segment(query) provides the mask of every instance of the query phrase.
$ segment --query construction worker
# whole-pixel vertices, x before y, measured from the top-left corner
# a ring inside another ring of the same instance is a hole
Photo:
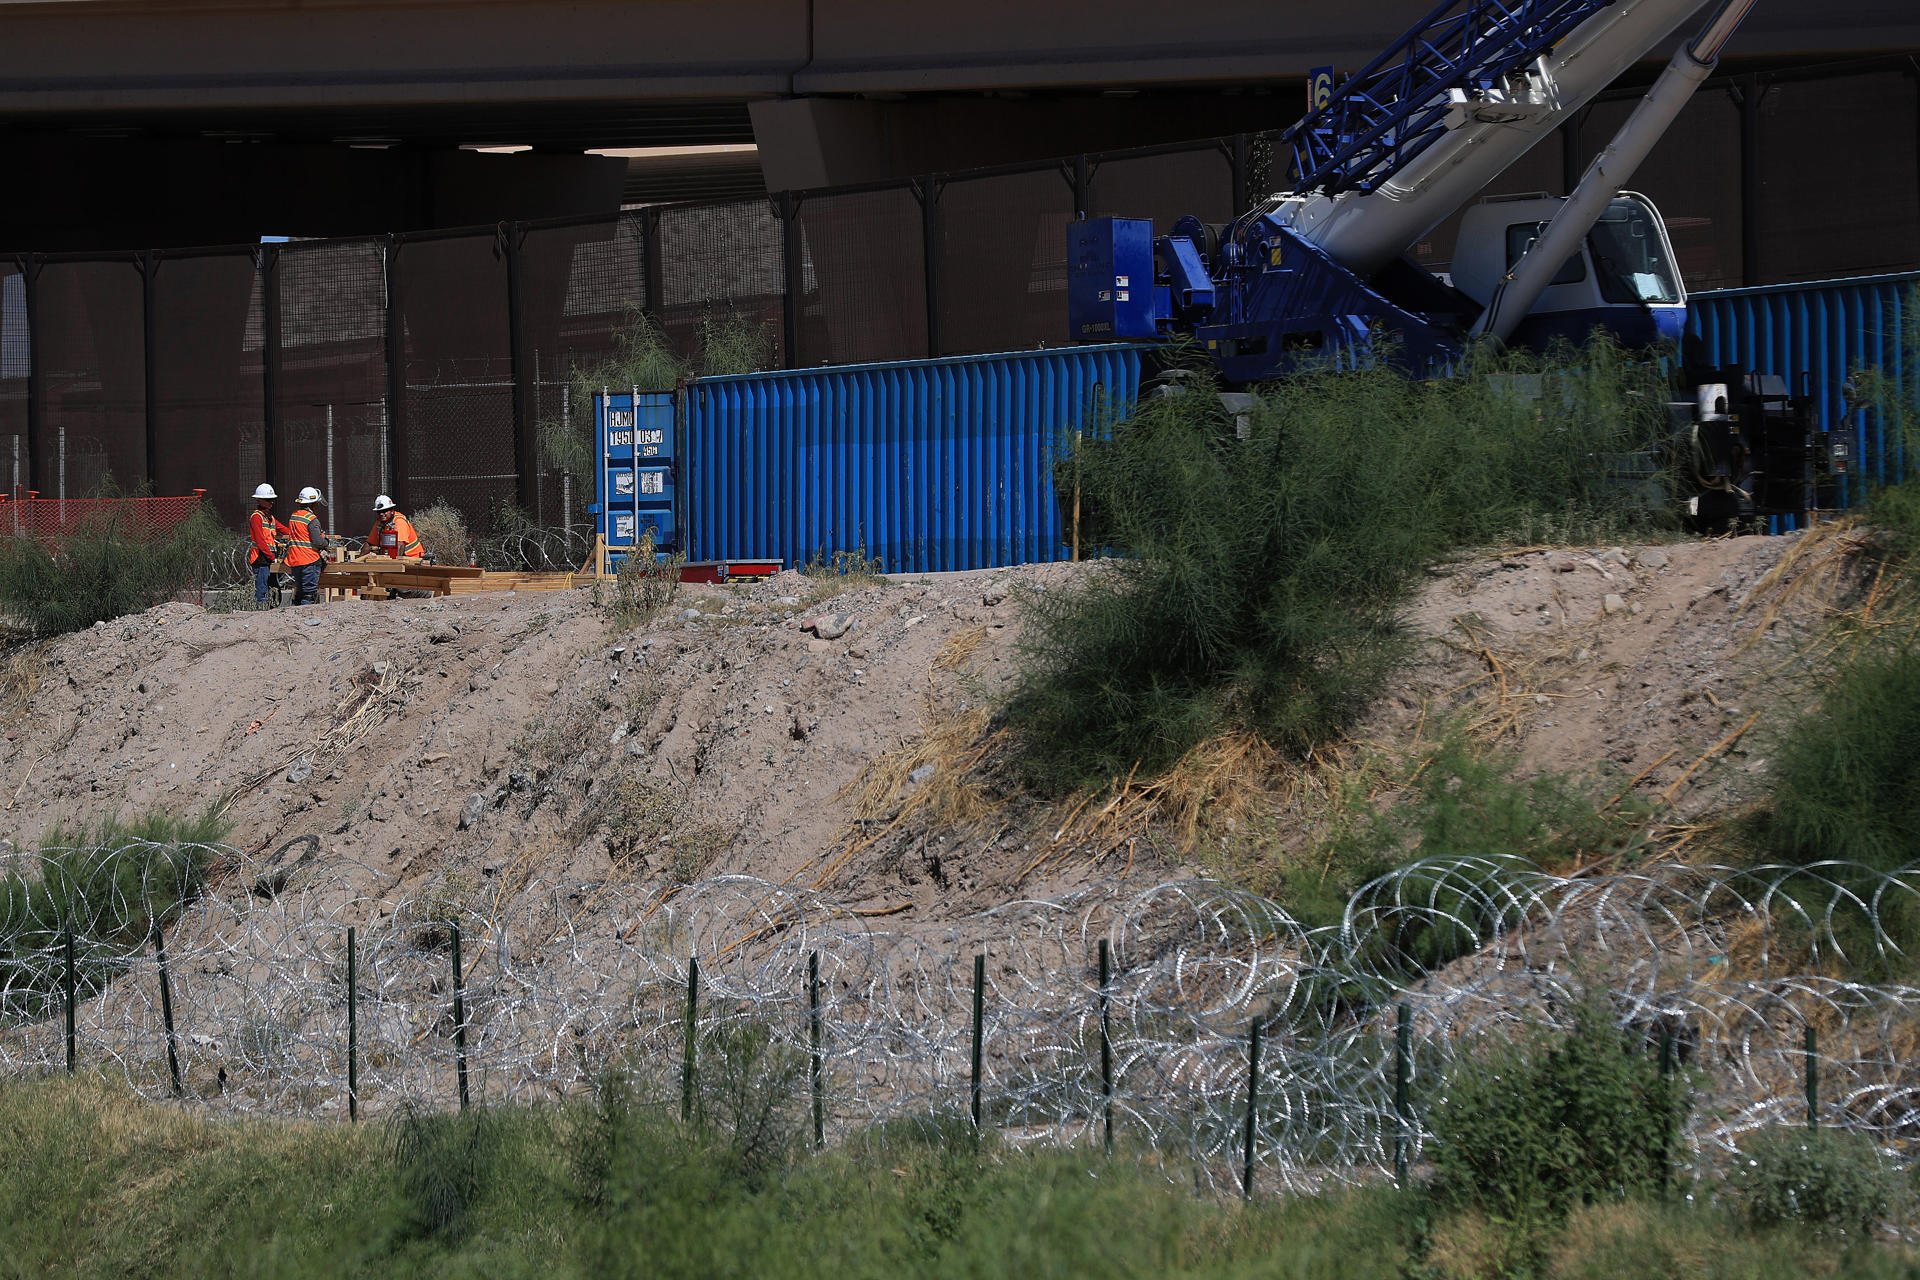
[[[376,497],[373,505],[376,521],[367,539],[369,550],[396,558],[402,557],[419,558],[423,553],[417,531],[388,495],[382,494]]]
[[[289,549],[285,557],[285,564],[296,576],[295,605],[319,602],[319,583],[324,555],[328,545],[327,536],[313,508],[324,504],[324,498],[318,490],[310,486],[301,490],[297,500],[299,505],[287,523]]]
[[[272,485],[261,483],[253,493],[257,506],[248,519],[251,546],[249,562],[254,575],[256,603],[267,602],[272,579],[272,566],[277,556],[278,540],[288,537],[288,529],[272,513],[277,494]]]

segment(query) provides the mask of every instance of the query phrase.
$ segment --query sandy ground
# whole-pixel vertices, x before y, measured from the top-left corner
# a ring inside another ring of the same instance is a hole
[[[50,647],[30,713],[12,717],[0,757],[0,832],[19,845],[104,816],[229,802],[235,843],[252,850],[318,832],[327,857],[360,863],[410,886],[433,879],[496,877],[685,879],[734,872],[821,886],[852,904],[930,922],[1010,897],[1052,894],[1115,869],[1089,860],[1033,872],[1035,827],[1011,822],[981,844],[972,832],[904,831],[848,860],[835,855],[860,839],[847,789],[876,757],[917,740],[931,718],[987,705],[1011,677],[1021,588],[1048,588],[1085,569],[1059,565],[896,579],[809,605],[814,583],[791,572],[759,585],[684,590],[672,610],[646,626],[617,631],[584,590],[218,613],[177,602],[67,638]],[[1748,538],[1657,547],[1518,553],[1445,567],[1432,574],[1410,621],[1432,644],[1373,728],[1411,733],[1439,697],[1461,701],[1508,681],[1498,728],[1532,767],[1607,767],[1659,791],[1747,718],[1755,686],[1795,643],[1789,614],[1769,616],[1748,594],[1793,540]],[[1743,737],[1688,779],[1716,802],[1761,763]],[[825,640],[805,627],[825,614],[843,614],[845,633]]]

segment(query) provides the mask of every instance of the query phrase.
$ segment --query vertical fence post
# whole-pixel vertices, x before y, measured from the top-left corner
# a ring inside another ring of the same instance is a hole
[[[26,416],[27,422],[27,487],[32,491],[46,488],[43,475],[45,452],[43,445],[45,384],[44,336],[39,327],[41,316],[39,282],[41,267],[39,255],[29,253],[20,260],[29,349]]]
[[[1247,133],[1239,132],[1231,136],[1228,146],[1228,156],[1231,168],[1231,207],[1235,217],[1248,210],[1251,204],[1250,179],[1250,140]]]
[[[1100,1039],[1100,1060],[1103,1113],[1104,1147],[1109,1157],[1113,1150],[1113,1100],[1114,1094],[1110,1021],[1110,999],[1111,965],[1109,939],[1101,938],[1098,945]]]
[[[1252,1200],[1253,1189],[1261,1044],[1262,1018],[1257,1016],[1250,1022],[1248,1068],[1247,1101],[1244,1134],[1243,1165],[1243,1199]]]
[[[691,1123],[697,1076],[697,1011],[699,970],[697,955],[689,958],[685,1015],[682,1084],[682,1123]]]
[[[456,1050],[456,1068],[459,1104],[462,1113],[470,1107],[467,1053],[466,1016],[459,927],[457,923],[450,925],[451,945],[453,1009]]]
[[[644,266],[642,285],[645,311],[657,324],[663,321],[665,260],[661,230],[661,219],[657,208],[649,207],[641,211],[642,251]]]
[[[1395,1181],[1402,1189],[1407,1185],[1413,1120],[1410,1095],[1412,1019],[1410,1005],[1403,1001],[1398,1007],[1395,1060],[1395,1092],[1396,1134],[1394,1150]]]
[[[263,479],[270,485],[278,485],[279,389],[281,366],[281,315],[279,299],[279,245],[264,245],[260,247],[259,268],[261,287],[263,332],[262,373],[263,414],[262,421]],[[338,501],[338,495],[328,495],[331,500]]]
[[[1804,1041],[1806,1121],[1809,1132],[1819,1128],[1818,1105],[1818,1076],[1817,1033],[1815,1028],[1810,1024],[1805,1027]]]
[[[922,210],[923,262],[927,341],[927,357],[936,358],[942,354],[940,327],[940,221],[938,205],[940,186],[938,175],[929,175],[917,183]]]
[[[64,933],[64,983],[66,1071],[70,1076],[76,1071],[76,1013],[77,983],[74,936],[70,924]]]
[[[531,394],[538,370],[529,367],[525,334],[525,297],[522,250],[526,229],[521,222],[509,222],[502,225],[507,282],[511,389],[511,412],[517,475],[517,500],[523,511],[533,512],[538,505],[539,477],[539,457]]]
[[[1092,202],[1091,184],[1095,165],[1087,153],[1080,153],[1074,157],[1069,179],[1073,189],[1076,220],[1083,220],[1088,217]]]
[[[824,1148],[824,1129],[822,1027],[819,978],[819,953],[815,951],[809,954],[809,998],[811,1055],[810,1070],[811,1103],[815,1150]]]
[[[411,460],[407,448],[409,425],[405,397],[406,371],[404,297],[404,279],[400,262],[403,240],[399,235],[389,234],[385,240],[386,330],[387,448],[392,470],[392,495],[400,509],[412,511]]]
[[[970,1086],[970,1114],[973,1127],[977,1138],[982,1122],[982,1071],[983,1059],[985,958],[983,953],[976,955],[974,962]]]
[[[1740,79],[1737,98],[1740,109],[1741,199],[1741,287],[1752,287],[1762,283],[1759,245],[1766,228],[1762,226],[1760,164],[1761,106],[1765,90],[1757,74],[1749,73]]]
[[[796,368],[800,363],[798,334],[799,330],[801,298],[804,289],[803,248],[797,214],[799,200],[790,192],[781,192],[774,200],[781,227],[784,276],[782,321],[783,325],[783,367]]]
[[[142,311],[143,317],[143,388],[145,456],[145,480],[157,493],[158,420],[156,351],[157,345],[157,274],[161,264],[160,254],[149,249],[142,252],[139,262],[143,285]]]
[[[347,1060],[346,1065],[349,1119],[354,1122],[358,1120],[357,1025],[357,941],[355,927],[349,926],[347,930],[346,980],[347,984]]]
[[[171,1088],[176,1097],[184,1093],[177,1049],[176,1031],[169,971],[160,922],[156,919],[153,923],[153,943],[156,955]]]

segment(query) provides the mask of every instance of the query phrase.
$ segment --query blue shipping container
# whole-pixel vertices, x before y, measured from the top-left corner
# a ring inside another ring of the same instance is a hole
[[[596,481],[596,502],[590,510],[615,564],[649,532],[657,549],[677,546],[674,409],[672,393],[623,393],[594,396],[599,459]]]
[[[1865,484],[1900,480],[1905,472],[1897,441],[1889,439],[1878,411],[1848,406],[1845,391],[1849,377],[1863,368],[1883,371],[1901,401],[1911,403],[1920,390],[1908,345],[1920,320],[1910,309],[1920,273],[1905,273],[1846,280],[1714,291],[1689,296],[1688,334],[1702,343],[1697,359],[1708,365],[1734,365],[1783,378],[1792,392],[1805,391],[1814,400],[1816,429],[1838,434],[1848,447],[1847,475],[1837,478],[1836,495],[1842,507],[1861,501]]]
[[[1073,431],[1100,425],[1106,407],[1124,413],[1138,394],[1143,348],[1129,345],[1107,345],[931,360],[849,366],[695,380],[687,386],[683,515],[686,551],[693,560],[777,559],[791,567],[861,549],[891,573],[984,568],[1068,559],[1071,515],[1054,490],[1053,463]]]

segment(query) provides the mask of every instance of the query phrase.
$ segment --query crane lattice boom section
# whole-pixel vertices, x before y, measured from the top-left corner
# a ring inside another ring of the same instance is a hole
[[[1471,100],[1505,91],[1510,82],[1575,29],[1616,2],[1609,0],[1447,0],[1332,95],[1330,101],[1295,125],[1286,136],[1293,149],[1293,189],[1297,192],[1373,191],[1444,135],[1455,89]]]

